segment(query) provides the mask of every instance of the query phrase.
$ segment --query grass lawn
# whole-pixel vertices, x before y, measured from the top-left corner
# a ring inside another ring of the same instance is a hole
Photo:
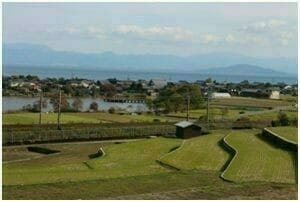
[[[198,137],[185,140],[181,147],[173,152],[168,154],[161,159],[163,162],[183,170],[199,169],[206,170],[214,170],[219,171],[228,159],[229,155],[224,149],[220,147],[218,143],[225,135],[229,131],[218,132],[212,132],[212,134],[205,135]]]
[[[297,143],[298,141],[298,128],[294,127],[284,126],[286,127],[273,127],[267,128],[270,130],[274,132],[280,136],[287,139],[291,141],[293,141]]]
[[[38,184],[75,181],[90,180],[121,177],[129,176],[146,175],[163,172],[168,172],[171,171],[159,165],[155,160],[172,149],[180,144],[182,140],[166,138],[156,138],[152,139],[142,140],[120,144],[102,145],[99,143],[93,144],[74,145],[70,144],[65,144],[64,148],[59,148],[54,145],[48,145],[47,148],[61,150],[62,152],[58,154],[45,156],[46,157],[19,162],[8,163],[3,165],[3,185],[9,185],[32,184]],[[97,152],[100,147],[103,147],[106,153],[105,156],[98,159],[89,160],[88,155]],[[82,161],[87,161],[87,165]]]
[[[293,152],[283,150],[276,147],[264,141],[260,137],[260,131],[256,130],[245,130],[243,131],[233,131],[225,138],[229,145],[235,149],[238,153],[234,158],[227,169],[224,173],[225,178],[236,182],[255,181],[264,181],[286,183],[295,183],[296,175],[295,171],[297,166],[296,161],[297,155]]]
[[[101,112],[96,113],[61,113],[61,123],[106,123],[115,122],[119,123],[140,122],[153,122],[153,119],[157,119],[162,122],[171,121],[175,121],[178,119],[151,115],[126,115],[112,114]],[[39,113],[15,113],[11,114],[3,113],[3,124],[37,124],[39,121]],[[49,114],[42,113],[42,123],[57,123],[57,113],[47,113]]]

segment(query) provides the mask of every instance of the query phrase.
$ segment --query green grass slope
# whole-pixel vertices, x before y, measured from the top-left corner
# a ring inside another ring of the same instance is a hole
[[[225,139],[228,144],[238,152],[222,175],[226,179],[237,182],[254,181],[264,181],[286,183],[295,183],[296,174],[295,171],[296,164],[295,153],[277,148],[270,144],[262,140],[258,133],[261,131],[253,130],[247,130],[243,131],[235,131],[230,133]]]
[[[56,155],[45,156],[42,158],[34,159],[26,161],[9,163],[3,165],[3,185],[39,184],[76,181],[91,180],[129,176],[146,175],[163,172],[169,172],[169,170],[159,165],[155,160],[175,147],[181,144],[181,140],[165,138],[156,138],[152,139],[142,140],[119,144],[112,144],[103,147],[106,153],[106,155],[97,159],[89,160],[88,159],[88,155],[96,152],[103,145],[99,144],[73,145],[67,145],[61,149],[62,152]],[[87,165],[82,162],[87,160]],[[55,147],[48,146],[54,149]]]
[[[173,152],[166,155],[160,159],[163,162],[183,170],[199,169],[206,170],[220,170],[229,158],[229,154],[219,146],[218,142],[225,136],[226,131],[223,131],[223,133],[219,132],[214,132],[211,134],[201,136],[194,138],[189,139],[184,142],[181,147]]]

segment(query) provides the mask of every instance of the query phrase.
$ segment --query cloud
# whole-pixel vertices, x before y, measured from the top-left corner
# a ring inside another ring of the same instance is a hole
[[[249,25],[244,25],[240,30],[247,32],[252,32],[256,33],[263,32],[271,31],[284,25],[286,25],[286,21],[277,19],[273,19],[265,21],[260,21],[248,24]]]
[[[200,38],[199,42],[205,44],[215,43],[220,41],[221,37],[218,36],[214,34],[204,34],[200,36]]]
[[[92,26],[85,28],[80,28],[72,26],[68,26],[68,27],[62,29],[58,29],[52,30],[50,29],[46,30],[46,34],[51,37],[55,37],[59,36],[60,38],[63,37],[82,38],[86,39],[91,38],[105,38],[106,36],[106,34],[103,29],[96,27]]]
[[[125,35],[130,37],[133,38],[143,39],[156,40],[177,41],[188,41],[192,39],[192,37],[193,33],[191,31],[184,29],[180,27],[159,26],[149,27],[143,27],[135,25],[122,25],[118,27],[117,27],[115,31],[117,34],[125,36]]]

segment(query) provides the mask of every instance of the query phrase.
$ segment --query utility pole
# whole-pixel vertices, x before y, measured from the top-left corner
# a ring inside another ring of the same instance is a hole
[[[209,131],[209,99],[210,93],[209,92],[209,88],[208,86],[207,93],[207,108],[206,112],[207,124],[207,128]]]
[[[58,112],[57,123],[58,125],[57,126],[58,130],[61,130],[60,123],[61,108],[61,90],[59,90],[59,94],[58,107]]]
[[[187,98],[187,121],[189,121],[189,111],[190,99],[190,95],[188,95]]]
[[[42,121],[42,92],[40,92],[40,101],[39,105],[40,103],[40,108],[39,121],[39,125],[41,125]]]

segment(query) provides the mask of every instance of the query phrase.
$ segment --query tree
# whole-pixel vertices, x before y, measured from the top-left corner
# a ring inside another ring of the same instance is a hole
[[[50,96],[50,104],[52,104],[54,112],[58,112],[59,100],[59,94],[57,93],[52,93]],[[70,108],[69,103],[68,103],[66,95],[63,93],[61,93],[61,112],[68,111]]]
[[[113,107],[109,108],[108,112],[112,114],[114,114],[116,110],[114,109],[116,108]]]
[[[203,104],[203,99],[200,88],[198,85],[194,84],[186,84],[182,85],[168,86],[160,90],[160,92],[157,98],[151,102],[147,102],[149,108],[153,107],[156,112],[157,110],[158,109],[163,108],[165,112],[165,113],[182,111],[187,109],[188,97],[189,95],[190,97],[190,103],[189,108],[192,109],[196,109],[200,108]]]
[[[98,103],[94,101],[90,104],[90,109],[96,111],[98,111]]]
[[[80,111],[83,107],[83,103],[81,99],[79,98],[75,98],[75,99],[72,104],[73,109],[77,110],[75,111]]]
[[[277,117],[279,122],[281,126],[286,126],[290,125],[290,122],[288,117],[287,114],[282,111],[279,111],[278,116]]]

